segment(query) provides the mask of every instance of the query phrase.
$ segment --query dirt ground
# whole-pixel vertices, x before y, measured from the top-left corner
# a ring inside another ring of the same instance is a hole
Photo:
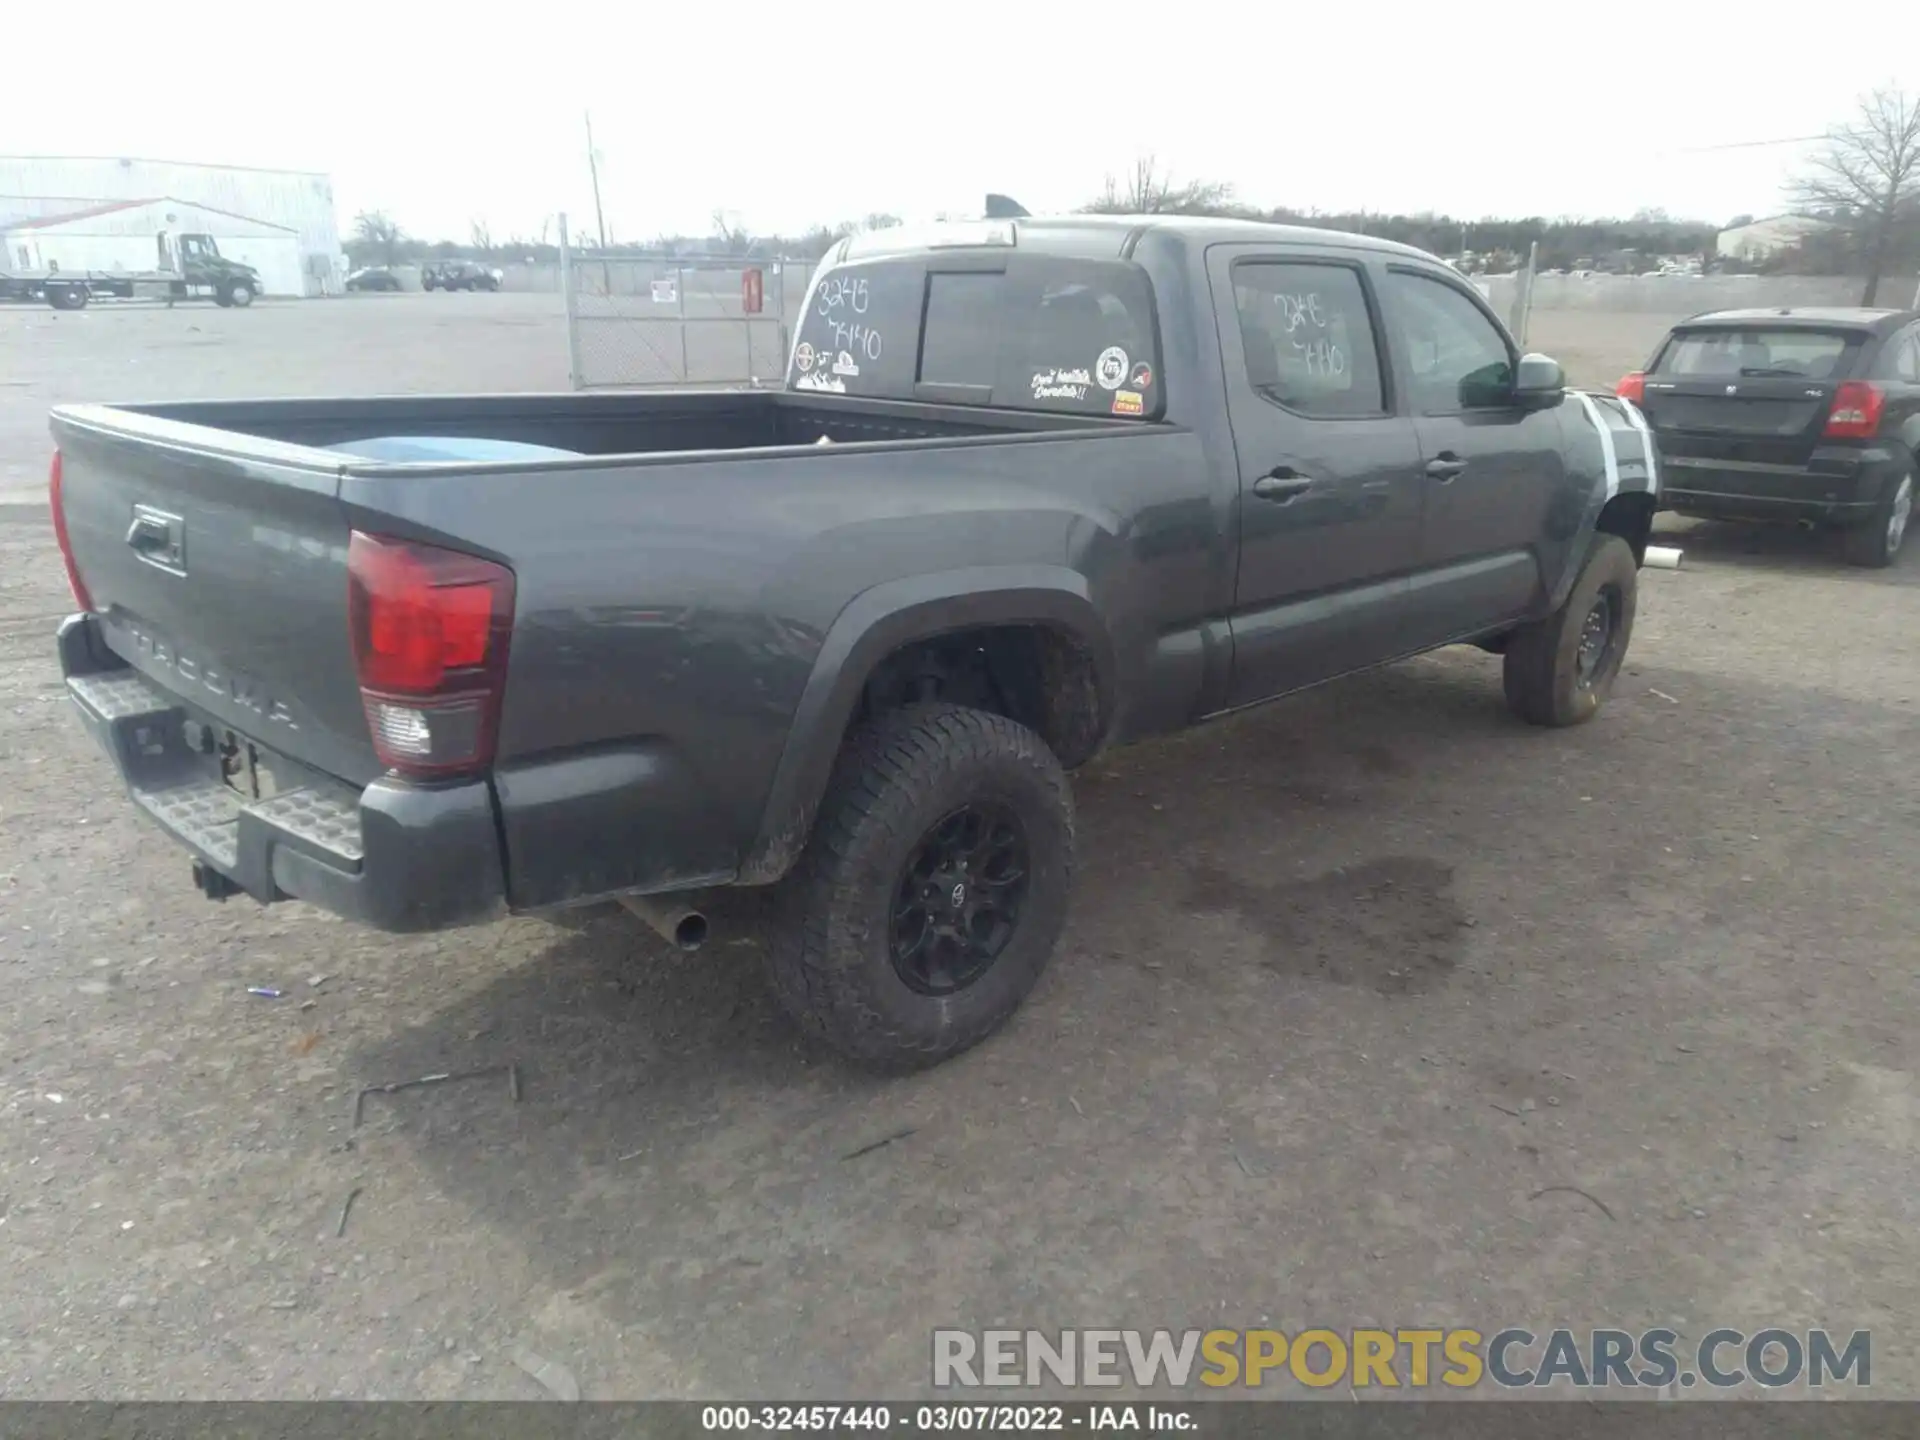
[[[0,472],[36,493],[0,514],[0,1395],[43,1398],[540,1397],[516,1356],[564,1364],[588,1397],[908,1397],[928,1390],[931,1327],[1520,1325],[1871,1328],[1876,1395],[1920,1396],[1915,920],[1920,911],[1920,562],[1867,574],[1801,534],[1662,522],[1687,567],[1644,574],[1635,645],[1610,709],[1582,730],[1542,734],[1506,717],[1494,659],[1450,651],[1097,761],[1077,778],[1084,871],[1067,937],[1031,1002],[996,1040],[922,1077],[873,1081],[808,1048],[775,1012],[760,978],[751,903],[723,909],[708,949],[681,956],[619,913],[410,939],[378,937],[298,906],[211,905],[189,889],[185,858],[138,820],[66,708],[50,637],[69,600],[37,495],[50,400],[251,391],[544,388],[565,375],[526,296],[420,297],[229,312],[0,316]],[[1601,383],[1640,359],[1645,316],[1632,335],[1569,336],[1575,378]],[[512,1062],[521,1098],[499,1077],[372,1098],[353,1126],[361,1086]]]

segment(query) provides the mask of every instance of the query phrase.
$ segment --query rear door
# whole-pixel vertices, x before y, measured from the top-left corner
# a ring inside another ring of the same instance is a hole
[[[1819,445],[1838,383],[1854,376],[1867,335],[1863,330],[1745,322],[1677,328],[1657,354],[1646,375],[1643,407],[1656,432],[1677,486],[1689,489],[1688,471],[1744,470],[1761,480],[1770,469],[1798,470],[1807,467]]]
[[[1386,367],[1379,309],[1368,269],[1361,258],[1244,246],[1215,246],[1209,253],[1209,271],[1220,328],[1229,412],[1240,476],[1240,559],[1233,621],[1234,661],[1228,704],[1243,705],[1401,654],[1399,613],[1417,548],[1421,497],[1413,424],[1399,411]]]
[[[1419,438],[1424,509],[1415,590],[1409,610],[1410,639],[1422,648],[1465,637],[1525,613],[1543,589],[1541,543],[1549,531],[1548,516],[1567,485],[1562,409],[1520,406],[1513,393],[1518,358],[1513,343],[1478,296],[1463,283],[1424,268],[1390,264],[1384,281],[1391,332]]]
[[[311,451],[254,440],[245,456],[195,446],[215,431],[148,419],[153,434],[134,437],[61,419],[54,425],[62,456],[62,506],[75,562],[111,648],[160,687],[239,735],[340,778],[364,784],[382,773],[368,733],[349,636],[346,560],[350,529],[337,497],[338,469],[300,463]]]

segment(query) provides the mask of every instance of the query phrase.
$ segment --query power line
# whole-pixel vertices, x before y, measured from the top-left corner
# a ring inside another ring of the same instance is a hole
[[[1682,147],[1661,153],[1679,154],[1698,153],[1799,144],[1824,140],[1830,137],[1824,134],[1763,140],[1754,140],[1693,147]]]

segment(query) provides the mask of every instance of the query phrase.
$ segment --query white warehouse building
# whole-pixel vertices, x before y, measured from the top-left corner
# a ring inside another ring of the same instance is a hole
[[[164,197],[293,236],[301,287],[291,293],[313,295],[341,292],[345,269],[330,177],[325,174],[131,158],[0,156],[0,232],[13,231],[24,221],[54,219],[125,202],[152,202]],[[210,228],[224,251],[227,247],[218,230]]]

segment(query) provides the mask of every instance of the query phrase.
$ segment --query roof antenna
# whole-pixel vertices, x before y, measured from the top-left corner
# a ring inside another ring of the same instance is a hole
[[[986,195],[985,212],[985,219],[1008,219],[1030,217],[1030,212],[1008,196],[996,193],[990,193]]]

